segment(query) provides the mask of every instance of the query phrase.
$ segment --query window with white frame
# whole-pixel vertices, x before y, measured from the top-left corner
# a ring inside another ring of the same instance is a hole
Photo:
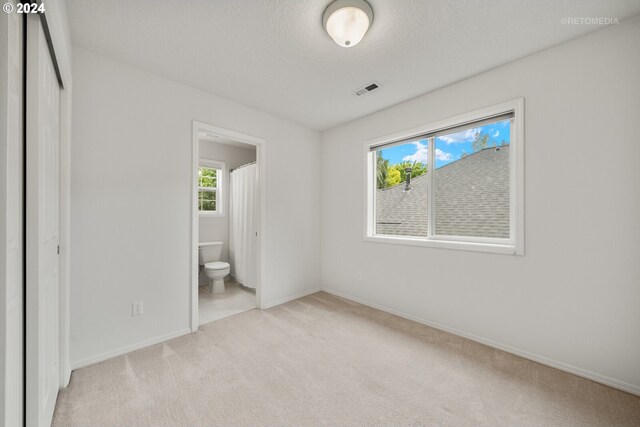
[[[521,99],[386,138],[367,143],[366,147],[368,159],[367,176],[368,191],[366,239],[375,241],[518,254],[523,253],[522,216],[523,185],[522,174],[523,153],[522,112],[523,101]]]
[[[224,163],[216,161],[201,159],[199,163],[198,174],[198,209],[200,214],[214,216],[223,214],[223,197],[222,193],[223,189],[224,173]]]

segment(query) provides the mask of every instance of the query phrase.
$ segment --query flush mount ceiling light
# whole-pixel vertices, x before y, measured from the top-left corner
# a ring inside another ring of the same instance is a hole
[[[350,47],[354,46],[360,42],[368,30],[373,21],[373,11],[369,4],[364,0],[336,0],[328,6],[323,15],[323,25],[326,31],[333,40],[341,47]]]

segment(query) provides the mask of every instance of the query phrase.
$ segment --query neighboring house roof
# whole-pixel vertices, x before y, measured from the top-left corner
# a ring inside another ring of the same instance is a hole
[[[436,201],[436,234],[441,235],[474,236],[502,238],[509,238],[509,210],[510,206],[509,193],[509,145],[486,148],[436,169],[434,175],[434,181]],[[377,190],[376,210],[377,218],[376,234],[397,235],[427,236],[428,225],[427,218],[428,207],[427,188],[427,175],[422,175],[410,181],[413,188],[410,192],[404,193],[405,182],[392,187]]]

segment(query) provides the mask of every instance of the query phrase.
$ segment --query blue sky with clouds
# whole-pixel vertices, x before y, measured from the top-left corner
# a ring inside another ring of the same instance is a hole
[[[507,120],[498,122],[452,134],[441,136],[436,138],[435,145],[436,169],[461,158],[464,153],[473,154],[472,143],[477,133],[485,133],[489,135],[489,146],[493,146],[497,145],[510,143],[510,121]],[[389,165],[396,164],[406,160],[427,163],[428,148],[427,139],[419,141],[400,145],[380,150],[383,157],[389,160]]]

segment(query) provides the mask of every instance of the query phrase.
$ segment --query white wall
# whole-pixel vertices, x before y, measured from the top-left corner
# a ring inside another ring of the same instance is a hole
[[[321,267],[323,288],[435,324],[574,371],[640,394],[640,245],[640,145],[638,141],[640,110],[640,19],[636,19],[553,48],[322,133],[322,222]],[[520,97],[525,97],[525,226],[526,244],[524,257],[363,242],[364,222],[363,141]],[[363,281],[356,281],[356,271],[363,272]]]
[[[71,184],[72,244],[74,251],[71,268],[71,361],[77,367],[143,344],[186,332],[190,325],[190,232],[192,119],[266,139],[266,267],[263,300],[266,305],[319,287],[319,134],[304,127],[160,77],[82,49],[73,49],[73,135]],[[144,316],[131,317],[131,302],[144,300]],[[294,180],[290,179],[292,164],[304,164],[307,172]]]
[[[199,145],[199,157],[203,159],[216,160],[224,162],[226,167],[226,173],[223,182],[222,195],[223,193],[223,212],[224,216],[208,216],[204,215],[199,217],[199,242],[218,241],[223,241],[223,247],[222,260],[229,261],[229,193],[230,169],[252,162],[256,160],[256,148],[248,145],[244,148],[205,140],[200,140]]]

